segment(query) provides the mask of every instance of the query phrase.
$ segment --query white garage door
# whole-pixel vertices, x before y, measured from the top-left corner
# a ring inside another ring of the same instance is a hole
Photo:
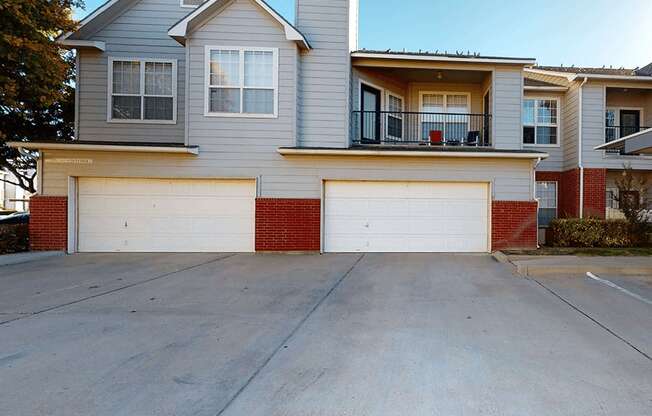
[[[327,181],[325,188],[324,250],[329,252],[488,252],[488,183],[395,182]]]
[[[184,180],[93,178],[80,178],[78,182],[78,251],[97,252],[254,252],[255,182],[242,180]]]

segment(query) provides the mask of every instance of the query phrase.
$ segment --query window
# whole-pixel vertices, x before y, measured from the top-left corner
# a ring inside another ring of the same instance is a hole
[[[421,97],[421,108],[423,113],[430,113],[428,114],[422,114],[422,138],[428,138],[430,131],[437,130],[442,131],[443,137],[446,141],[463,141],[467,138],[468,128],[469,94],[463,93],[423,93]]]
[[[388,138],[400,140],[403,136],[403,98],[388,92],[387,99],[387,134]]]
[[[168,123],[176,123],[176,62],[167,60],[133,59],[121,59],[109,58],[109,68],[108,107],[107,121],[113,122]]]
[[[618,209],[619,209],[619,203],[618,192],[617,188],[610,188],[612,189],[607,189],[606,194],[606,204],[607,208]]]
[[[619,134],[617,126],[617,115],[615,109],[607,109],[605,113],[605,125],[606,129],[605,134],[605,142],[609,142],[619,138]]]
[[[532,145],[555,146],[559,145],[558,138],[558,117],[559,101],[556,99],[524,99],[522,112],[523,136],[523,143]]]
[[[547,227],[550,223],[557,215],[557,182],[551,181],[536,181],[536,197],[539,203],[538,214],[538,222],[540,227]]]
[[[186,7],[195,8],[203,3],[206,0],[180,0],[180,3],[181,7]]]
[[[207,56],[206,77],[207,86],[206,101],[206,116],[273,117],[277,117],[278,77],[278,50],[267,48],[219,48],[207,47],[206,51]]]

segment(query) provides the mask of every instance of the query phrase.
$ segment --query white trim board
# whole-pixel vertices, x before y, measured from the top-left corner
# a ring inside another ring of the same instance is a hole
[[[177,23],[168,30],[168,35],[174,38],[178,41],[183,44],[189,32],[189,26],[195,19],[200,17],[205,12],[218,2],[224,2],[224,0],[207,0],[184,18]],[[251,0],[264,10],[282,26],[287,40],[294,41],[303,49],[307,50],[311,49],[310,45],[304,36],[298,30],[279,14],[263,0]],[[222,11],[217,11],[218,14]]]

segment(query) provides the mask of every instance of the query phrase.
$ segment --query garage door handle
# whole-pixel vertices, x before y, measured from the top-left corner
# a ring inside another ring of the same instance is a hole
[[[125,221],[124,226],[126,229],[128,227],[128,223],[129,222]]]

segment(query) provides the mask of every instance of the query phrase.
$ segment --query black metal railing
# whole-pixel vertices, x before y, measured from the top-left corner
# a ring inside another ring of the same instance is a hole
[[[376,111],[352,111],[353,144],[416,145],[423,144],[450,146],[491,146],[491,114],[408,112]]]
[[[607,143],[630,135],[648,129],[652,128],[647,126],[606,126],[605,131],[605,142]],[[620,149],[610,149],[605,151],[608,153],[617,154],[621,154],[624,150]]]

